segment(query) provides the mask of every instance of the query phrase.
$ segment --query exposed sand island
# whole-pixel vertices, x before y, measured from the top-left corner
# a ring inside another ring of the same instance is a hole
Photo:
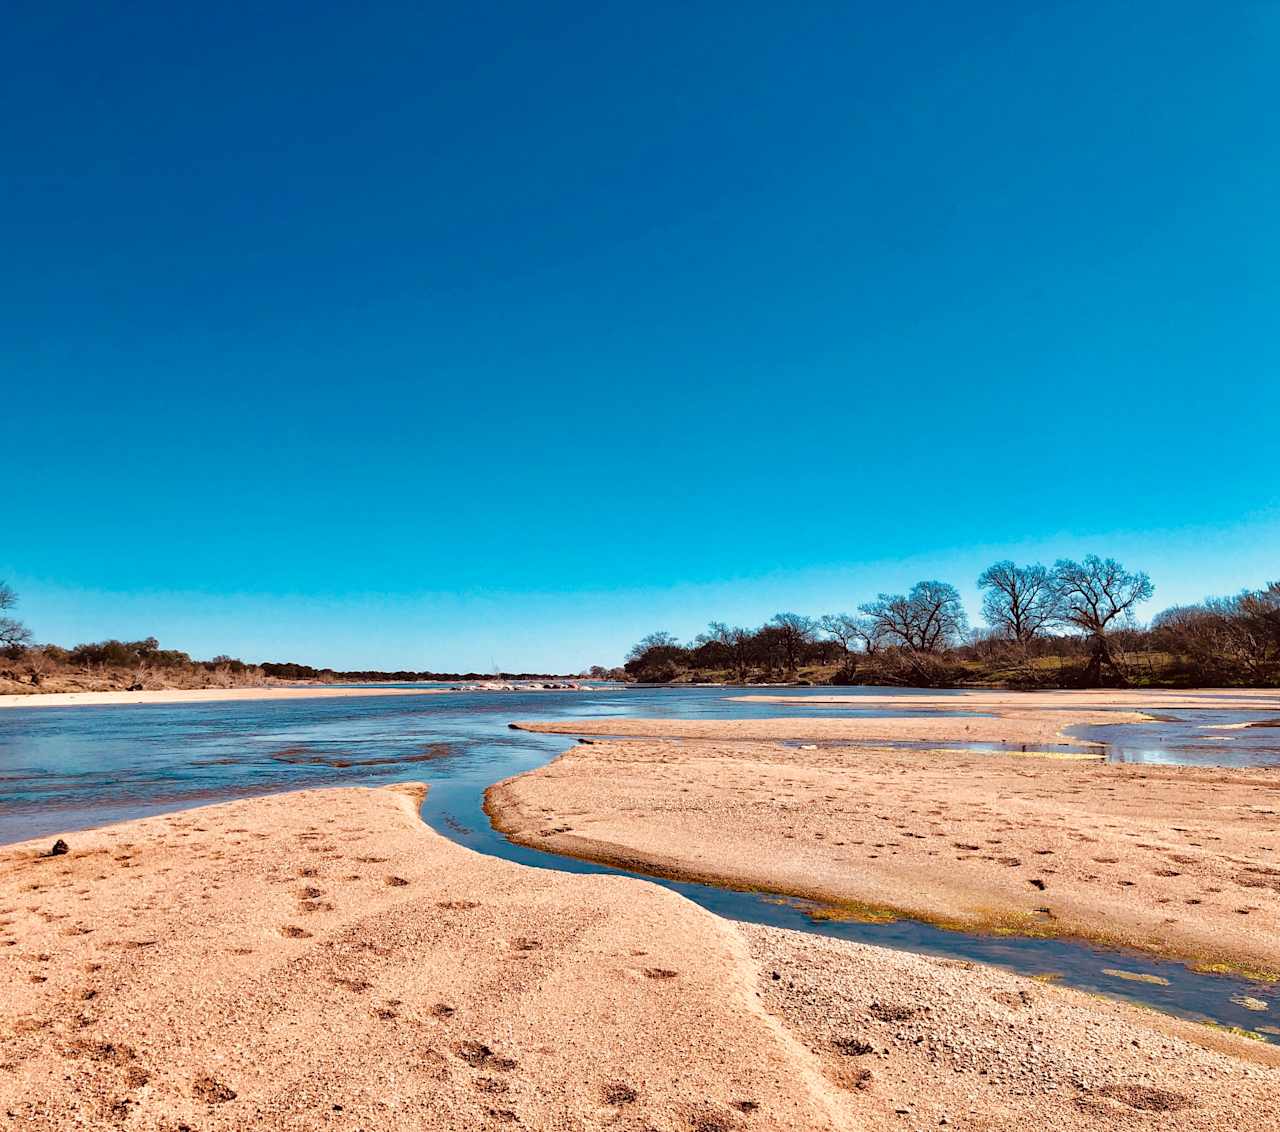
[[[526,725],[534,729],[681,737],[681,742],[604,740],[576,746],[546,767],[490,789],[487,802],[496,827],[523,844],[654,873],[759,888],[832,902],[864,916],[889,909],[952,926],[1078,936],[1137,947],[1198,963],[1226,963],[1249,971],[1280,975],[1280,771],[1112,764],[949,750],[946,744],[973,740],[1060,744],[1065,723],[1138,720],[1140,712],[1093,710],[1082,697],[1076,711],[1034,706],[1004,709],[999,694],[979,694],[983,710],[1001,711],[997,718],[938,717],[735,720],[602,720]],[[932,751],[876,747],[877,740],[927,740]],[[864,747],[824,746],[822,740],[859,739]],[[951,709],[969,707],[969,696],[944,698]],[[800,748],[771,740],[808,739]]]
[[[385,696],[413,696],[446,694],[448,690],[436,688],[337,688],[317,685],[292,687],[247,687],[129,691],[100,691],[11,694],[0,695],[0,708],[89,706],[267,700]]]
[[[1075,725],[1149,722],[1153,717],[1141,711],[1072,710],[1042,710],[983,716],[960,716],[930,715],[891,717],[791,716],[756,719],[670,719],[615,718],[569,719],[514,724],[520,729],[545,733],[723,741],[826,740],[867,742],[904,740],[941,745],[959,742],[1005,742],[1023,744],[1074,743],[1062,730]],[[951,710],[960,710],[961,705],[952,700]]]
[[[8,847],[0,853],[0,1121],[16,1129],[501,1129],[714,1132],[784,1129],[1028,1128],[1225,1130],[1268,1127],[1280,1098],[1280,1051],[1256,1042],[965,963],[927,959],[765,928],[740,928],[644,881],[533,870],[474,854],[423,828],[416,815],[420,787],[314,791],[236,802],[70,835],[67,854],[43,857],[48,841]]]

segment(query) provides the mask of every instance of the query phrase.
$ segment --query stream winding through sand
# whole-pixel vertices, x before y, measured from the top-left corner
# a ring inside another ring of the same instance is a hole
[[[1199,973],[1175,961],[1068,940],[957,932],[906,918],[880,924],[824,920],[813,902],[649,876],[518,846],[493,830],[482,806],[488,785],[543,765],[573,742],[572,736],[510,731],[511,719],[629,716],[696,718],[764,718],[779,715],[777,705],[733,702],[723,687],[520,693],[458,693],[450,696],[15,709],[0,714],[0,843],[254,794],[327,785],[377,785],[417,778],[431,785],[421,815],[430,826],[460,845],[530,866],[579,873],[631,875],[668,887],[717,915],[904,950],[994,965],[1207,1022],[1280,1037],[1280,1005],[1252,1011],[1239,1000],[1271,1001],[1274,987],[1239,977]],[[1146,761],[1221,761],[1223,747],[1205,747],[1197,713],[1186,712],[1178,720],[1113,733],[1092,727],[1087,737],[1115,743],[1112,757]],[[893,692],[903,703],[891,709],[858,707],[859,694],[885,695],[885,689],[845,689],[849,706],[805,707],[805,714],[870,715],[935,714],[911,709],[912,691]],[[1280,762],[1280,731],[1252,737],[1241,758],[1249,763]],[[1106,975],[1106,970],[1127,971],[1135,980]]]

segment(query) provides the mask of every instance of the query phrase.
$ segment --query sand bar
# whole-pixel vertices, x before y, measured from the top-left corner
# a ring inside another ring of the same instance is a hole
[[[102,691],[8,694],[0,695],[0,708],[99,706],[134,704],[164,704],[239,701],[388,696],[413,696],[446,694],[448,690],[437,688],[338,688],[322,686],[298,686],[294,687],[277,687],[178,689],[142,691]]]
[[[923,1127],[1121,1129],[1166,1127],[1171,1111],[1182,1130],[1262,1128],[1280,1097],[1280,1051],[1260,1043],[991,970],[764,928],[740,928],[644,881],[533,870],[471,853],[423,828],[415,813],[420,787],[311,791],[231,803],[70,835],[68,855],[41,858],[48,841],[0,852],[0,1111],[15,1129],[500,1129],[725,1132]]]
[[[684,900],[642,882],[531,870],[464,851],[422,826],[415,809],[421,793],[354,788],[283,795],[232,803],[70,835],[67,856],[39,859],[32,844],[0,853],[1,963],[0,1107],[24,1130],[122,1124],[129,1128],[522,1128],[639,1127],[684,1128],[737,1114],[736,1101],[758,1104],[764,1128],[848,1128],[834,1110],[818,1065],[755,1000],[754,968],[732,928]]]
[[[781,718],[745,719],[600,718],[518,722],[511,726],[528,731],[576,735],[631,736],[642,738],[674,738],[717,741],[826,740],[868,742],[905,740],[943,745],[958,742],[975,742],[1027,744],[1080,743],[1064,733],[1066,728],[1088,724],[1116,724],[1150,722],[1151,716],[1141,711],[1067,710],[1040,709],[978,716],[923,715],[894,717],[788,716]],[[898,699],[895,707],[910,707]],[[952,711],[962,707],[952,703]]]
[[[944,717],[736,720],[604,720],[531,727],[676,737],[680,740],[599,740],[576,747],[541,769],[490,789],[488,804],[496,826],[522,844],[658,874],[754,887],[848,905],[890,909],[950,926],[1072,936],[1135,947],[1197,963],[1226,963],[1253,972],[1280,974],[1280,771],[1124,765],[947,750],[949,740],[983,740],[1037,743],[1058,740],[1065,722],[1099,714],[1083,704],[1075,713],[1039,708],[988,719]],[[929,751],[876,747],[877,739],[914,739],[938,745]],[[822,740],[861,740],[859,746],[824,746]],[[806,739],[807,750],[775,741]]]

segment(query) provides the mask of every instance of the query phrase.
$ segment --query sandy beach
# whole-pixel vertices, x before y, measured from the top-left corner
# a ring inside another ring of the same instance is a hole
[[[324,698],[434,695],[447,694],[447,689],[387,688],[338,688],[322,686],[301,686],[297,687],[253,687],[198,689],[170,689],[131,692],[125,691],[101,691],[13,694],[0,695],[0,708],[99,706],[134,704],[159,704]]]
[[[311,791],[229,803],[68,836],[68,853],[47,857],[48,841],[9,847],[0,854],[0,1123],[11,1128],[243,1129],[618,1129],[663,1132],[858,1129],[1148,1128],[1225,1129],[1264,1128],[1280,1096],[1280,1051],[1224,1033],[995,971],[722,921],[675,895],[640,881],[533,870],[472,853],[427,830],[415,814],[421,787]]]
[[[291,794],[226,804],[70,836],[70,854],[39,859],[46,844],[12,847],[0,854],[4,1033],[0,1043],[0,1111],[22,1129],[124,1126],[131,1128],[564,1128],[729,1128],[745,1102],[759,1107],[761,1126],[801,1130],[842,1127],[817,1068],[757,1001],[746,947],[727,926],[686,901],[641,882],[532,871],[462,850],[422,826],[415,811],[421,790],[342,789]]]
[[[891,910],[950,926],[1072,936],[1135,947],[1198,964],[1224,964],[1280,976],[1280,775],[1274,771],[1128,765],[948,749],[946,744],[977,740],[1040,744],[1059,742],[1069,722],[1141,720],[1133,710],[1100,711],[1084,696],[1075,712],[1062,711],[1058,697],[1014,711],[1002,707],[1010,693],[945,697],[948,707],[1001,712],[996,717],[806,718],[725,721],[612,719],[530,726],[534,729],[667,737],[582,743],[538,771],[490,788],[488,805],[496,826],[522,844],[665,875],[752,887],[833,902],[854,915],[880,915]],[[934,750],[876,748],[876,740],[928,741]],[[865,741],[857,747],[823,745],[823,739]]]

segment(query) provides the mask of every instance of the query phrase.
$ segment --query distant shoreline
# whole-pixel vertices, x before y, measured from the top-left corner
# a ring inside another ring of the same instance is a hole
[[[438,688],[409,689],[401,688],[338,688],[315,686],[277,687],[178,689],[139,691],[97,691],[0,694],[0,708],[91,706],[269,700],[317,698],[441,695],[449,690]]]

